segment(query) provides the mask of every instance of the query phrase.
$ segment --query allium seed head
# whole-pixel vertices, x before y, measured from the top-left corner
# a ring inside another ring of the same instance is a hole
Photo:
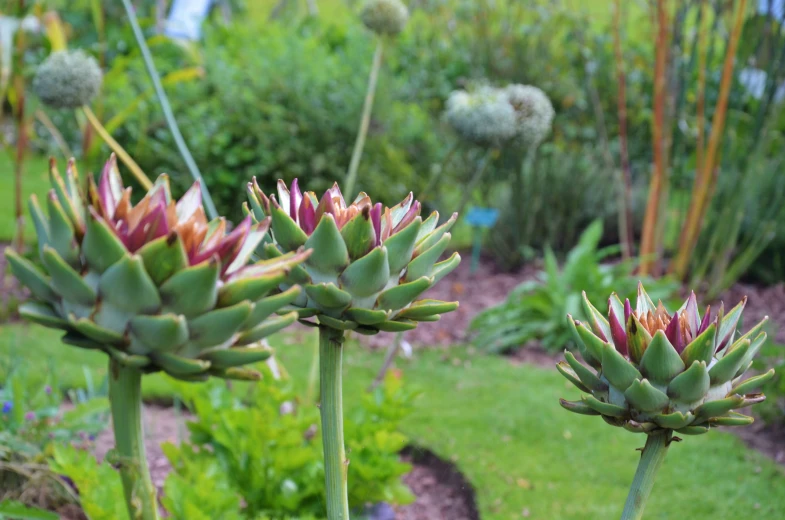
[[[398,34],[404,29],[409,17],[409,13],[407,7],[399,0],[368,0],[365,4],[361,12],[361,19],[365,26],[374,32],[379,35],[393,36]]]
[[[517,129],[517,115],[513,107],[508,101],[504,91],[490,87],[482,87],[472,92],[462,91],[453,91],[446,102],[445,118],[448,124],[465,140],[481,146],[496,146],[516,135]]]
[[[550,132],[554,115],[554,110],[550,100],[542,90],[533,86],[517,84],[507,86],[504,90],[509,102],[516,112],[517,126],[517,136],[528,146],[537,146]]]
[[[33,90],[43,103],[54,108],[77,108],[89,103],[99,92],[102,82],[102,73],[97,61],[91,56],[81,51],[62,51],[53,53],[38,67],[33,83]]]

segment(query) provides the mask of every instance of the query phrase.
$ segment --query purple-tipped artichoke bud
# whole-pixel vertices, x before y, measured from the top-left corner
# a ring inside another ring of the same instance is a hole
[[[517,131],[517,116],[513,107],[508,101],[504,91],[487,86],[483,86],[471,92],[461,90],[452,92],[447,100],[445,112],[445,119],[461,138],[471,143],[481,146],[498,146],[514,137]]]
[[[102,73],[98,63],[93,57],[80,50],[75,51],[61,51],[50,54],[44,62],[38,67],[33,82],[33,90],[43,103],[53,108],[61,109],[65,108],[74,109],[88,104],[98,93],[102,84]]]
[[[558,370],[585,394],[579,401],[561,401],[563,408],[585,415],[601,415],[606,422],[636,432],[655,434],[674,431],[683,434],[701,434],[716,426],[736,426],[750,424],[753,418],[734,411],[765,400],[760,388],[775,375],[773,370],[745,379],[744,375],[766,339],[766,333],[761,331],[765,319],[743,334],[736,332],[746,298],[726,314],[721,311],[711,319],[710,307],[701,319],[694,293],[677,312],[670,313],[660,301],[655,305],[641,285],[635,307],[613,294],[608,302],[608,320],[583,296],[584,310],[589,322],[583,323],[568,317],[578,344],[578,350],[588,365],[580,363],[572,353],[565,352],[565,360],[557,365]]]
[[[394,36],[400,33],[404,29],[409,17],[409,13],[407,7],[399,0],[367,0],[361,12],[361,19],[365,26],[372,31],[381,36]]]
[[[536,146],[546,138],[550,131],[555,112],[551,102],[545,93],[539,88],[527,85],[514,84],[507,86],[504,90],[509,102],[515,110],[517,126],[517,137],[527,146]]]
[[[458,217],[454,213],[443,225],[438,225],[439,215],[436,211],[424,220],[420,216],[421,206],[411,193],[400,203],[390,208],[374,202],[362,192],[348,205],[336,183],[319,198],[314,192],[302,192],[296,179],[288,189],[282,180],[278,182],[277,195],[265,195],[254,179],[248,186],[249,204],[244,206],[244,212],[259,222],[271,217],[272,240],[257,246],[258,257],[271,259],[303,247],[313,250],[313,254],[301,265],[292,270],[293,279],[304,287],[304,293],[292,304],[300,309],[301,321],[342,330],[355,330],[364,334],[374,334],[380,331],[396,332],[414,329],[420,321],[437,321],[440,315],[455,309],[459,303],[416,299],[455,268],[461,259],[457,252],[440,262],[450,240],[450,229]]]
[[[71,160],[64,176],[60,175],[52,159],[50,166],[51,193],[46,197],[46,214],[34,194],[29,204],[37,234],[42,268],[9,249],[5,252],[13,274],[34,296],[20,307],[20,315],[33,322],[65,331],[64,343],[106,352],[115,362],[147,372],[163,371],[181,380],[203,380],[211,376],[236,379],[257,379],[260,374],[243,366],[269,358],[272,350],[258,343],[268,335],[296,321],[298,313],[283,311],[302,291],[290,282],[289,273],[308,256],[309,251],[295,251],[272,260],[247,263],[257,245],[268,238],[269,219],[253,224],[249,216],[231,231],[225,219],[206,220],[198,181],[178,201],[172,196],[167,175],[161,175],[152,188],[134,205],[130,188],[124,188],[114,155],[105,165],[97,185],[90,175],[86,191]],[[286,290],[280,292],[279,285],[288,283]]]

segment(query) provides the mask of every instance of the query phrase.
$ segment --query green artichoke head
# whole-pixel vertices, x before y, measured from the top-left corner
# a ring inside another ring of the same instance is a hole
[[[256,252],[262,258],[273,259],[301,248],[312,249],[313,253],[304,263],[292,269],[292,281],[302,285],[304,292],[294,302],[300,309],[300,319],[306,323],[369,334],[385,331],[395,332],[414,329],[419,321],[437,321],[441,314],[456,309],[459,303],[433,300],[414,300],[459,265],[460,257],[456,252],[445,261],[438,261],[448,245],[451,236],[449,230],[457,218],[457,213],[438,227],[439,214],[435,212],[423,221],[420,215],[420,204],[410,195],[395,207],[384,208],[381,203],[374,204],[365,193],[360,193],[352,203],[347,205],[336,183],[320,199],[312,192],[302,193],[295,178],[289,190],[282,180],[278,182],[278,197],[264,194],[254,179],[248,186],[249,203],[244,206],[245,212],[258,222],[271,218],[271,239],[261,243]]]
[[[758,389],[774,375],[774,370],[744,380],[744,374],[750,368],[754,357],[766,340],[766,333],[761,331],[766,318],[742,335],[736,332],[746,299],[726,313],[722,304],[712,320],[710,307],[701,318],[694,292],[677,312],[669,313],[660,301],[656,306],[640,284],[635,309],[627,299],[623,304],[615,294],[610,296],[608,318],[604,317],[584,296],[584,310],[589,319],[587,324],[568,317],[575,333],[579,352],[589,366],[582,364],[569,352],[565,352],[566,360],[557,365],[558,370],[585,394],[580,401],[559,401],[566,410],[587,415],[599,415],[608,423],[631,431],[652,434],[670,430],[683,434],[701,434],[716,426],[734,426],[750,424],[753,418],[734,411],[761,402],[766,398]]]
[[[73,160],[69,164],[64,178],[60,176],[52,160],[50,171],[52,188],[47,199],[48,217],[43,211],[34,195],[29,204],[37,234],[42,269],[9,249],[6,254],[15,277],[32,292],[33,299],[20,307],[20,315],[34,322],[66,331],[64,343],[103,351],[119,362],[148,372],[163,371],[183,380],[202,380],[211,375],[229,378],[254,379],[259,374],[242,366],[265,359],[272,353],[258,341],[298,319],[296,311],[284,311],[300,294],[301,288],[293,286],[282,292],[277,288],[289,280],[289,273],[310,254],[301,250],[248,265],[253,251],[268,233],[269,218],[254,225],[249,217],[230,232],[223,217],[208,222],[203,209],[199,182],[193,185],[178,202],[172,198],[167,177],[163,174],[139,203],[131,204],[131,189],[123,187],[114,155],[106,164],[97,186],[89,175],[86,190],[81,186]]]

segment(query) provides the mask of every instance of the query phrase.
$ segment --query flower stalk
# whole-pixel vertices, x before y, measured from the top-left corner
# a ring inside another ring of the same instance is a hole
[[[348,491],[348,461],[345,456],[343,427],[342,388],[342,359],[344,336],[343,332],[329,327],[319,326],[320,363],[320,384],[321,394],[320,409],[324,452],[326,496],[327,500],[327,520],[349,520]]]
[[[663,462],[672,438],[671,431],[658,434],[648,435],[646,443],[642,451],[641,457],[622,513],[621,520],[638,520],[642,518],[646,503],[651,493],[657,473]]]
[[[125,150],[109,133],[88,105],[83,105],[82,111],[90,124],[104,141],[130,171],[139,184],[146,190],[150,190],[153,186],[153,184],[141,168],[130,156]]]
[[[347,175],[345,192],[349,194],[354,193],[360,163],[369,127],[370,121],[379,74],[382,62],[384,43],[383,39],[379,38],[374,54],[364,102],[360,124],[351,159]]]
[[[109,392],[116,449],[120,457],[120,470],[129,518],[141,520],[158,520],[156,492],[151,479],[146,457],[142,422],[141,373],[139,369],[124,366],[114,360],[110,360],[109,373]]]
[[[219,216],[199,169],[183,137],[173,113],[159,75],[139,24],[133,7],[130,0],[121,0],[125,9],[135,37],[139,46],[147,69],[167,123],[180,153],[193,179],[201,185],[202,196],[207,214],[212,220]]]

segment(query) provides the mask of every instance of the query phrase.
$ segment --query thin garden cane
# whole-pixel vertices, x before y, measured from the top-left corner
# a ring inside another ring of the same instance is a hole
[[[153,58],[138,22],[134,9],[129,0],[122,0],[125,9],[136,40],[139,46],[147,69],[166,120],[179,151],[188,168],[193,180],[200,183],[205,208],[210,218],[217,218],[218,214],[207,187],[192,155],[182,135],[162,85],[161,80],[154,63]]]

